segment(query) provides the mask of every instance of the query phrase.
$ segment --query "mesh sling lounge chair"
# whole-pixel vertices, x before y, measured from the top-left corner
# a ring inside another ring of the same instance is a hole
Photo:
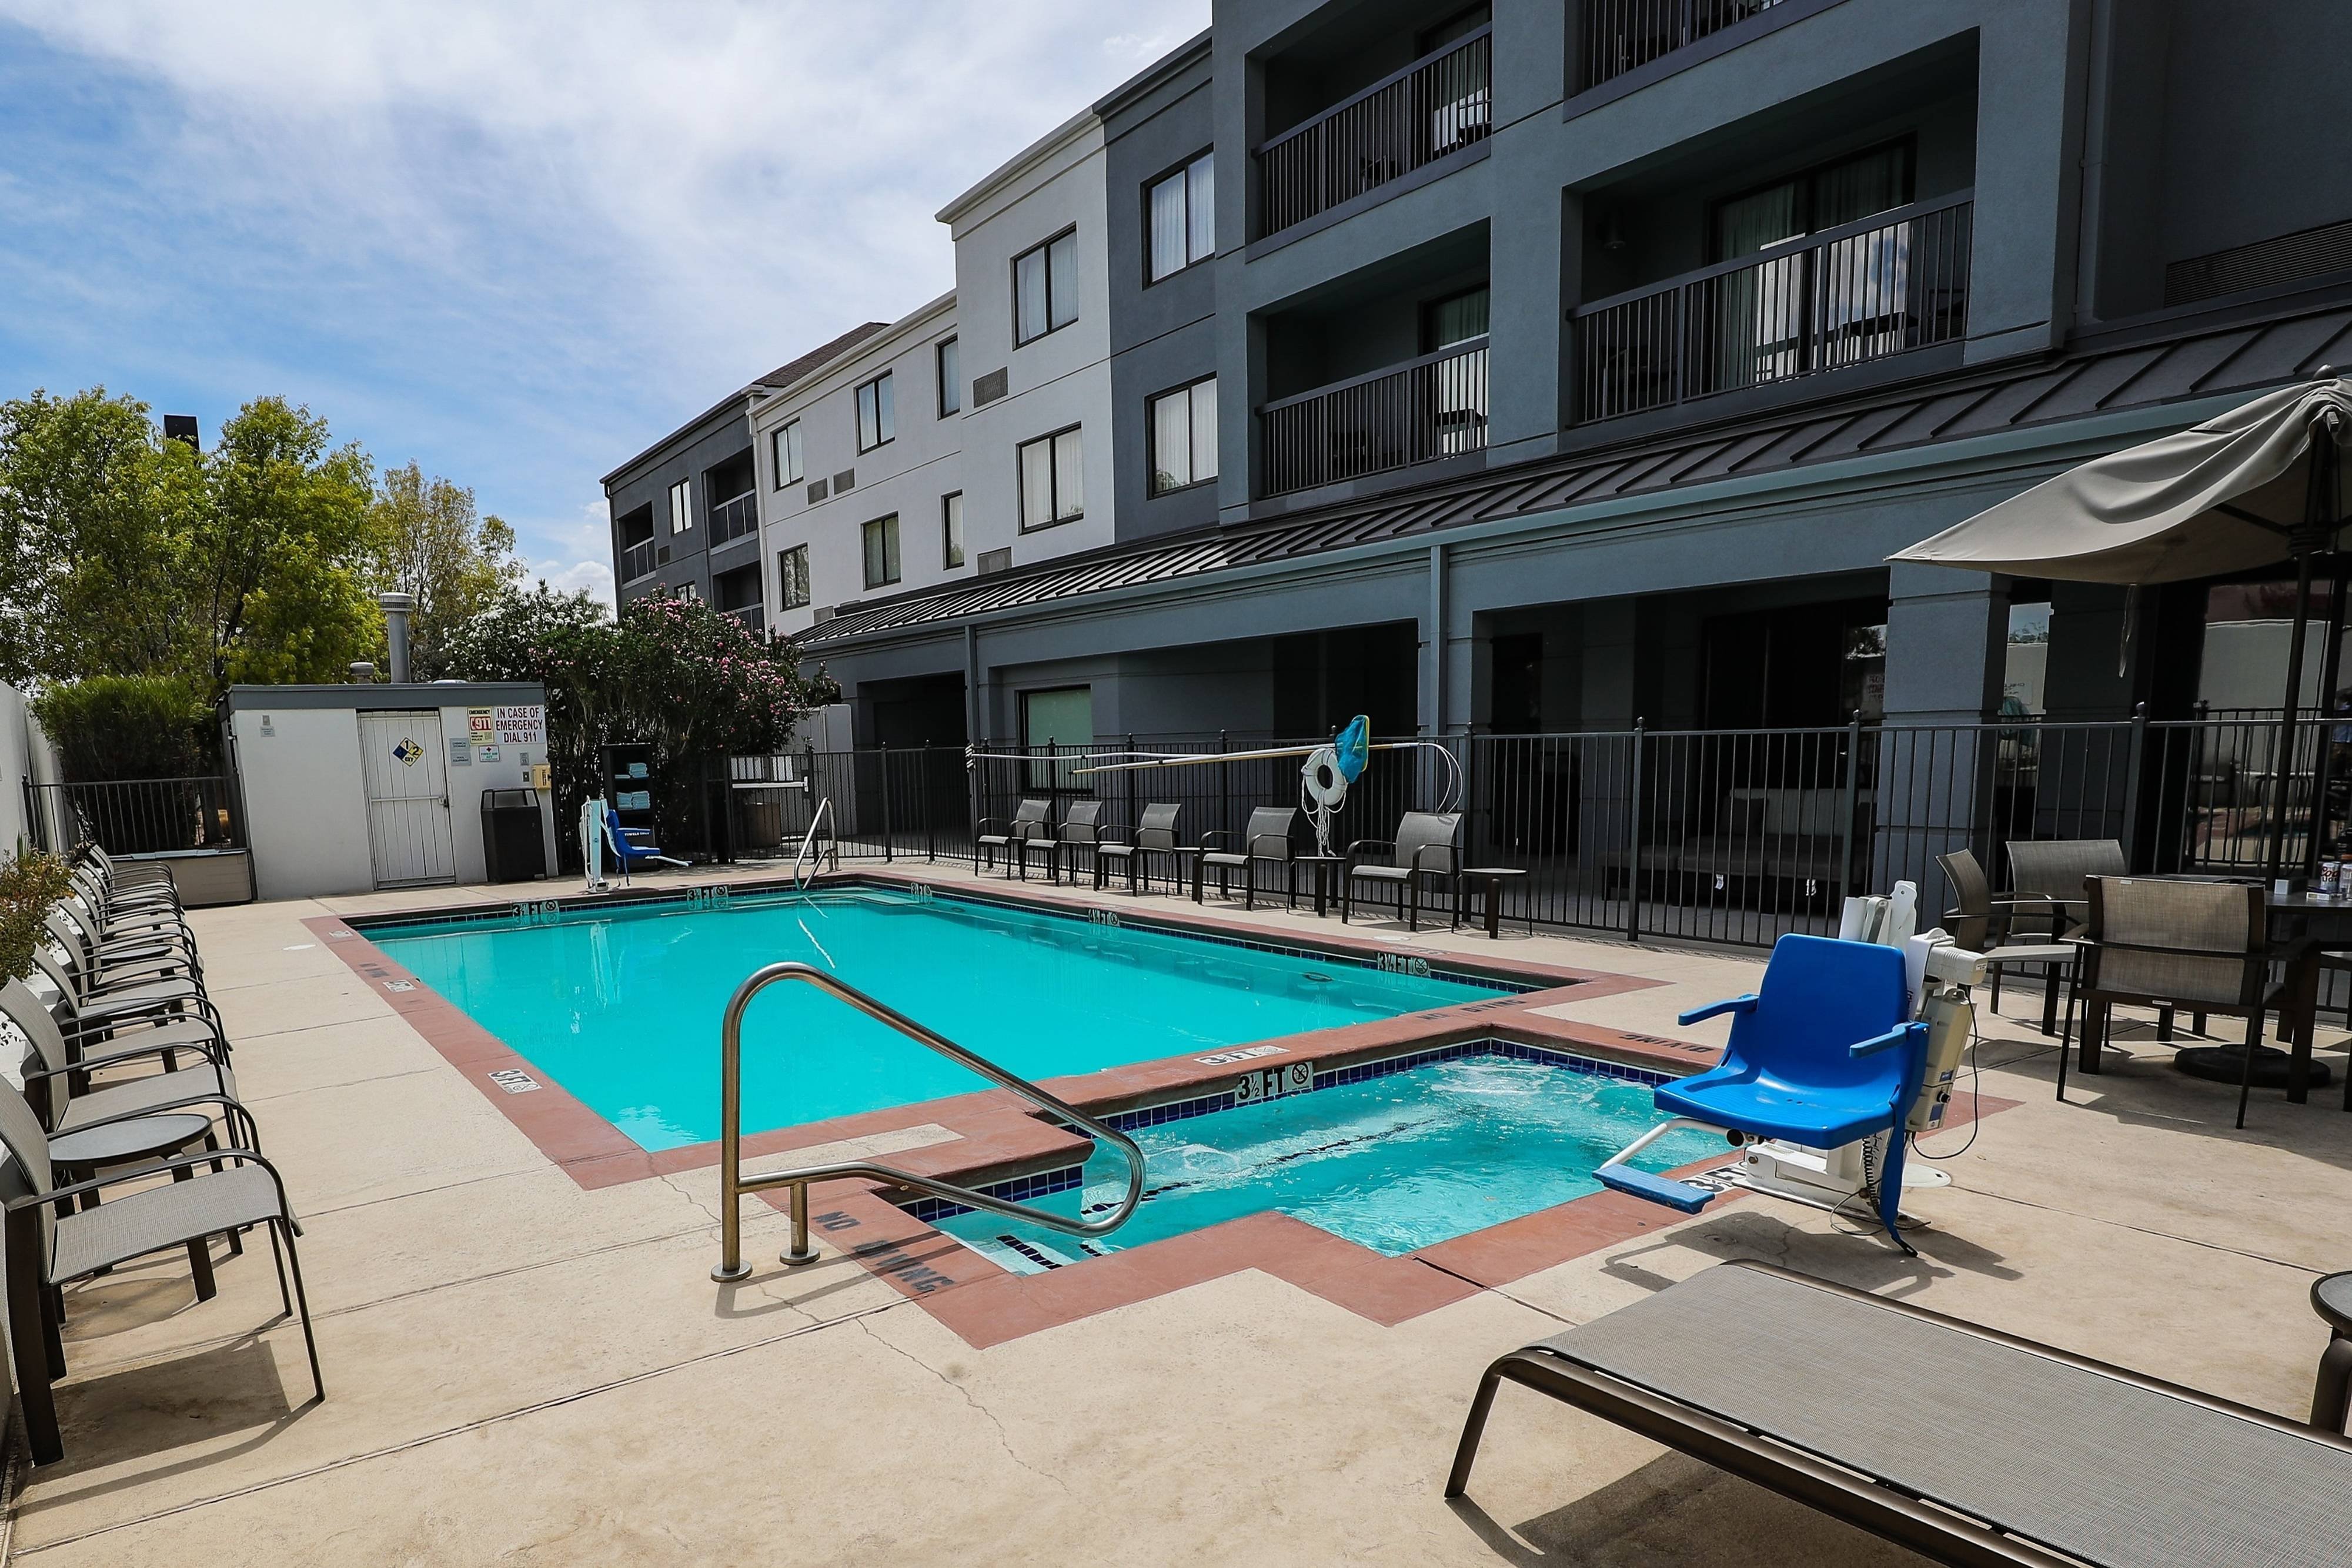
[[[1066,864],[1070,880],[1076,883],[1079,854],[1094,856],[1101,838],[1099,821],[1104,803],[1098,800],[1077,800],[1068,803],[1056,838],[1048,846],[1048,872],[1058,879]],[[1030,841],[1024,841],[1016,849],[1025,863]]]
[[[2110,840],[2011,841],[2006,845],[2011,869],[2010,918],[2003,936],[2009,940],[2040,939],[2057,943],[2082,933],[2085,919],[2085,881],[2094,875],[2126,875],[2127,862],[2120,841]],[[2056,1035],[2060,974],[2054,967],[2047,973],[2042,1031],[2045,1036]]]
[[[45,1133],[22,1094],[0,1083],[0,1138],[8,1157],[0,1163],[0,1195],[5,1195],[5,1264],[10,1340],[31,1454],[35,1463],[52,1463],[64,1455],[49,1384],[65,1375],[61,1286],[138,1258],[258,1224],[269,1227],[285,1312],[299,1314],[317,1398],[324,1399],[316,1346],[293,1241],[299,1230],[276,1169],[258,1155],[243,1150],[186,1155],[113,1176],[60,1185],[55,1181]],[[121,1194],[94,1209],[58,1212],[87,1193],[168,1172],[173,1181]],[[187,1175],[216,1158],[236,1162],[220,1175]]]
[[[1217,870],[1221,895],[1229,895],[1229,873],[1235,869],[1244,871],[1245,908],[1254,909],[1256,866],[1262,862],[1283,867],[1288,906],[1297,907],[1297,868],[1293,836],[1298,815],[1297,807],[1255,807],[1235,849],[1220,849],[1213,846],[1235,836],[1227,831],[1214,831],[1203,835],[1202,851],[1194,860],[1193,902],[1202,903],[1204,873],[1209,868]]]
[[[171,1113],[219,1110],[232,1143],[257,1149],[258,1130],[236,1097],[236,1081],[208,1041],[196,1041],[169,1030],[127,1029],[102,1045],[74,1052],[53,1018],[20,980],[0,987],[0,1014],[28,1038],[32,1050],[22,1075],[25,1092],[52,1136],[64,1136],[129,1120]],[[78,1088],[89,1072],[151,1061],[162,1061],[166,1070],[140,1077],[114,1078],[94,1087]],[[179,1068],[178,1053],[194,1051],[203,1060]]]
[[[1171,863],[1171,883],[1179,883],[1180,858],[1176,832],[1181,804],[1155,802],[1147,805],[1129,840],[1103,839],[1096,848],[1096,887],[1103,887],[1108,862],[1117,862],[1126,866],[1130,893],[1138,890],[1139,876],[1143,889],[1150,888],[1150,856],[1166,855]]]
[[[1944,913],[1943,921],[1959,948],[1986,955],[1991,977],[1991,1010],[1998,1014],[2003,968],[2010,965],[2035,966],[2063,977],[2069,988],[2065,1017],[2059,1030],[2062,1048],[2070,1040],[2074,1000],[2071,987],[2080,946],[2064,941],[2012,941],[2012,914],[2019,906],[2015,900],[1993,894],[1982,868],[1971,851],[1960,850],[1936,857],[1951,892],[1954,906]],[[2037,899],[2025,905],[2040,925],[2049,922],[2048,907]]]
[[[1410,811],[1402,815],[1393,841],[1359,840],[1347,850],[1339,881],[1341,924],[1347,924],[1351,911],[1351,887],[1359,880],[1393,886],[1409,929],[1417,933],[1421,887],[1426,879],[1434,877],[1455,887],[1458,905],[1460,814]]]
[[[1500,1357],[1482,1377],[1445,1491],[1463,1494],[1497,1385],[1506,1380],[1534,1389],[1948,1565],[2032,1564],[2037,1568],[2337,1568],[2352,1560],[2352,1442],[2249,1407],[1918,1308],[1754,1262],[1714,1266],[1628,1307]]]
[[[982,818],[974,839],[984,858],[984,867],[993,867],[996,850],[1008,849],[1013,842],[1049,838],[1050,800],[1044,798],[1023,798],[1011,819]],[[1008,866],[1019,861],[1022,878],[1025,881],[1025,854],[1016,855],[1007,852]]]

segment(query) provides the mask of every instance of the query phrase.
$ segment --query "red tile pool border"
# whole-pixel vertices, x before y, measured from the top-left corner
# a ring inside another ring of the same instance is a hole
[[[1013,1275],[888,1203],[870,1182],[839,1182],[811,1193],[815,1233],[908,1296],[978,1349],[1251,1268],[1268,1272],[1380,1323],[1391,1323],[1679,1220],[1615,1192],[1595,1194],[1399,1258],[1389,1258],[1278,1213],[1261,1214],[1037,1275]],[[400,965],[338,915],[302,921],[577,1186],[588,1190],[717,1165],[716,1142],[649,1153]],[[1444,967],[1542,988],[1279,1040],[1288,1058],[1331,1069],[1483,1038],[1505,1039],[1667,1072],[1690,1072],[1713,1059],[1709,1048],[1547,1017],[1534,1009],[1652,988],[1657,980],[1448,950],[1423,953]],[[937,1124],[954,1137],[888,1155],[908,1171],[965,1183],[1002,1179],[1075,1163],[1088,1142],[1042,1122],[1016,1095],[989,1090],[751,1134],[742,1140],[746,1162],[805,1146]],[[1398,952],[1397,944],[1334,934],[1295,935],[1187,907],[1173,912],[1096,903],[1062,889],[1019,883],[1020,893],[988,885],[978,897],[1016,906],[1110,908],[1128,925],[1359,956]],[[1179,1056],[1045,1082],[1044,1086],[1087,1112],[1104,1115],[1209,1093],[1233,1081],[1233,1070]],[[942,884],[964,898],[976,895],[971,882],[910,872],[866,873],[826,881],[845,884]],[[401,914],[403,917],[494,914],[507,904],[481,904]],[[500,1088],[498,1076],[520,1072],[537,1086],[526,1093]],[[782,1208],[782,1191],[760,1195]],[[2010,1104],[1986,1096],[1987,1112]]]

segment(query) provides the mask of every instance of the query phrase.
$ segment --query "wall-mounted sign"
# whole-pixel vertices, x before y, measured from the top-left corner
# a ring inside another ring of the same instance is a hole
[[[494,744],[486,744],[478,747],[479,759],[484,762],[496,762],[500,760],[500,747]]]
[[[392,755],[405,767],[413,767],[424,754],[424,749],[412,737],[404,737],[392,748]]]
[[[471,747],[468,740],[463,737],[449,737],[448,744],[450,766],[465,767],[472,765]]]
[[[543,747],[546,742],[545,712],[543,705],[526,705],[500,706],[492,709],[494,730],[493,739],[496,744],[521,747]]]
[[[493,709],[486,706],[467,708],[469,742],[475,745],[491,744],[495,738]]]

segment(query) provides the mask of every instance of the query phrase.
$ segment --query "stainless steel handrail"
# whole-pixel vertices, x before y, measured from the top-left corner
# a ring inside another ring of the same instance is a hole
[[[799,891],[804,887],[801,870],[803,859],[810,853],[818,829],[831,814],[831,799],[827,796],[821,798],[793,862],[792,875],[795,890]],[[837,851],[835,863],[837,869]]]
[[[1100,1236],[1115,1230],[1131,1216],[1142,1195],[1145,1158],[1132,1139],[824,971],[799,961],[766,965],[748,977],[731,997],[723,1019],[720,1156],[722,1260],[710,1277],[721,1283],[740,1281],[751,1272],[740,1256],[740,1199],[744,1193],[784,1186],[792,1187],[792,1245],[781,1260],[789,1266],[812,1262],[818,1257],[809,1242],[808,1188],[811,1182],[852,1177],[874,1178],[1076,1236]],[[854,1159],[743,1176],[740,1168],[740,1028],[749,1002],[769,986],[787,979],[814,986],[908,1038],[1117,1148],[1129,1164],[1126,1196],[1108,1217],[1092,1221],[1059,1215],[938,1179],[866,1161]]]

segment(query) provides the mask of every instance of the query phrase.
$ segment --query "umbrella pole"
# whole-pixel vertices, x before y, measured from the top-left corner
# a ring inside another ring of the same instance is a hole
[[[2315,880],[2318,859],[2327,851],[2326,837],[2330,823],[2329,800],[2336,728],[2334,722],[2335,687],[2341,658],[2348,561],[2342,553],[2332,554],[2331,599],[2319,680],[2320,691],[2315,722],[2319,727],[2315,768],[2314,831],[2303,861],[2306,881]]]
[[[2292,801],[2299,698],[2304,662],[2304,641],[2307,626],[2312,573],[2312,551],[2298,538],[2294,557],[2297,571],[2297,592],[2288,660],[2284,709],[2273,770],[2278,788],[2266,860],[2266,880],[2275,884],[2284,870],[2286,825]]]

